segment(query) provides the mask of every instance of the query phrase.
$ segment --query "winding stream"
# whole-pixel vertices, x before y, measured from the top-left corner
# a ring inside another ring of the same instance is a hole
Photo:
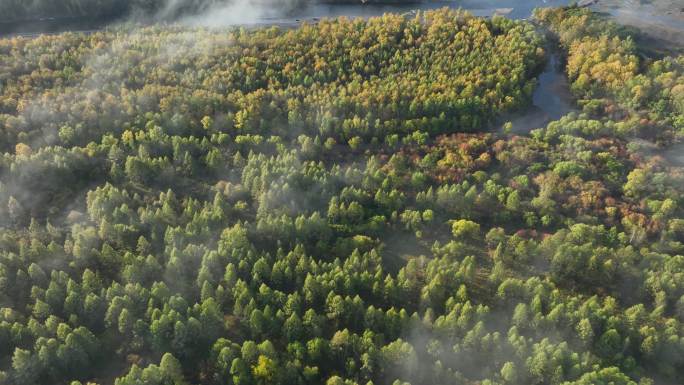
[[[538,84],[533,95],[532,101],[532,105],[528,110],[521,114],[514,115],[510,120],[513,125],[512,132],[519,134],[526,134],[533,129],[545,127],[550,121],[557,120],[569,113],[577,110],[570,92],[568,82],[559,59],[558,55],[552,48],[547,47],[549,58],[545,68],[538,78]]]
[[[534,8],[568,5],[568,0],[439,0],[408,3],[382,4],[364,4],[360,3],[341,4],[313,3],[307,6],[293,11],[285,15],[280,11],[264,7],[259,8],[229,7],[182,20],[194,25],[221,27],[234,25],[265,26],[274,25],[295,26],[303,22],[313,22],[322,18],[333,18],[343,16],[351,18],[380,16],[385,13],[407,13],[418,10],[430,10],[444,7],[467,10],[477,16],[491,16],[495,14],[501,14],[514,19],[524,19],[530,17]],[[56,33],[66,31],[92,32],[117,22],[107,18],[84,18],[49,18],[12,22],[0,22],[0,36],[33,36],[43,33]]]

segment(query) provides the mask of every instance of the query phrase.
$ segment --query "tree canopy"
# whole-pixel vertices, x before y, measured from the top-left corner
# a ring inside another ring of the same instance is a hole
[[[208,384],[464,384],[669,384],[684,378],[684,168],[667,159],[642,151],[634,135],[667,143],[678,138],[682,110],[677,98],[683,58],[663,58],[645,65],[632,53],[634,42],[604,25],[603,19],[573,8],[537,14],[552,32],[548,38],[528,21],[476,18],[464,12],[441,10],[406,17],[391,15],[365,20],[335,19],[293,29],[211,30],[161,26],[0,40],[0,383],[14,385],[53,384]],[[554,37],[568,56],[567,73],[583,110],[522,135],[494,129],[502,119],[527,107]],[[648,84],[653,93],[631,105],[640,85]],[[651,136],[634,124],[647,117],[657,132]]]

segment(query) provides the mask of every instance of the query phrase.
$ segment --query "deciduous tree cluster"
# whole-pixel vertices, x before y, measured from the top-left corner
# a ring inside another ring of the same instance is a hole
[[[625,133],[668,143],[684,134],[684,56],[670,56],[655,59],[642,56],[631,35],[612,21],[606,20],[586,9],[572,8],[546,8],[535,11],[535,18],[551,29],[567,53],[567,74],[572,83],[572,90],[580,98],[585,110],[596,115],[611,117],[616,120],[625,120]]]

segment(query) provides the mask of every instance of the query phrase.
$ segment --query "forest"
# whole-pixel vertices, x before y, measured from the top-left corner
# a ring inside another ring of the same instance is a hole
[[[0,385],[253,385],[270,384],[383,385],[453,384],[468,385],[671,385],[684,379],[684,166],[643,149],[645,143],[666,147],[684,137],[684,56],[644,57],[630,32],[588,10],[571,8],[537,10],[532,21],[477,17],[449,9],[366,19],[326,19],[296,28],[210,29],[174,26],[118,27],[88,34],[74,33],[0,39]],[[558,47],[579,111],[525,133],[513,133],[508,119],[527,110],[551,49]]]

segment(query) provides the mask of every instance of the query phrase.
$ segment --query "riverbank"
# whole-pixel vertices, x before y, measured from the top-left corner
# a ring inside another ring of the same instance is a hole
[[[11,21],[0,22],[0,37],[7,36],[23,36],[28,37],[37,36],[41,34],[52,34],[64,32],[89,32],[98,30],[122,20],[117,17],[101,17],[90,18],[82,17],[56,18],[44,18],[32,20]]]
[[[591,9],[607,14],[619,24],[639,29],[645,36],[649,47],[661,50],[667,50],[673,48],[678,50],[684,47],[684,4],[679,0],[656,0],[646,3],[636,0],[599,0]]]
[[[340,17],[357,18],[367,18],[382,15],[386,13],[406,13],[444,8],[461,9],[469,11],[475,16],[488,17],[499,14],[514,19],[528,19],[535,7],[554,7],[567,5],[569,0],[464,0],[442,1],[397,2],[387,3],[383,2],[361,3],[318,2],[286,12],[280,12],[273,9],[232,7],[209,13],[184,17],[175,22],[194,26],[223,27],[241,25],[254,27],[275,26],[295,27],[302,22],[315,22],[319,19]],[[69,31],[76,32],[92,32],[114,24],[131,21],[124,17],[94,18],[47,18],[9,22],[0,22],[0,36],[26,36],[30,37],[45,33],[51,34]],[[144,20],[136,19],[135,22],[146,24],[157,22],[159,20]]]

